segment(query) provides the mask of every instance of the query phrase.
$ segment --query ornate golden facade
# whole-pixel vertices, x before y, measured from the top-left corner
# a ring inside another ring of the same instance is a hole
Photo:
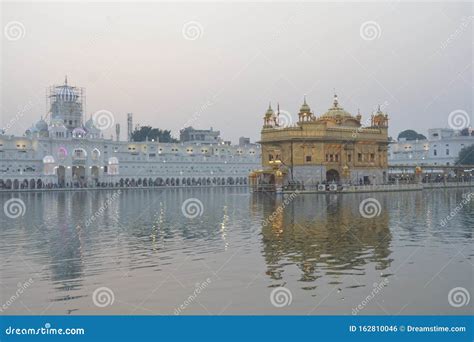
[[[375,184],[385,182],[387,176],[388,116],[379,109],[371,117],[370,124],[364,127],[361,122],[362,117],[359,112],[355,117],[343,109],[339,104],[337,95],[334,95],[333,106],[324,114],[317,116],[312,112],[305,98],[298,114],[297,124],[283,125],[279,108],[276,112],[270,106],[265,114],[263,128],[261,132],[262,160],[263,172],[271,170],[283,172],[283,185],[290,183],[301,183],[305,185],[314,185],[325,181],[330,183]]]

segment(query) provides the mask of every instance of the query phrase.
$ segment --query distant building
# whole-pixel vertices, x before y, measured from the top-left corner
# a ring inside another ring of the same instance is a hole
[[[281,181],[281,185],[297,182],[309,185],[325,182],[367,184],[382,183],[387,180],[387,174],[388,116],[379,109],[371,118],[370,127],[362,127],[360,114],[354,116],[346,111],[339,105],[337,95],[335,95],[332,107],[320,116],[314,115],[305,99],[298,115],[298,122],[294,125],[285,125],[280,123],[280,115],[279,110],[275,113],[270,105],[264,117],[264,125],[261,132],[262,164],[263,168],[250,176],[257,182],[273,183]]]
[[[186,127],[180,131],[180,142],[192,143],[211,144],[215,144],[221,142],[220,135],[220,131],[214,131],[212,127],[208,130],[199,130],[192,127]]]
[[[84,122],[83,89],[69,85],[66,80],[63,85],[51,87],[48,95],[50,116],[40,120],[25,132],[24,136],[6,135],[4,130],[0,130],[0,189],[28,189],[65,187],[126,186],[201,186],[242,185],[247,184],[247,175],[260,164],[260,147],[254,144],[244,147],[227,145],[220,142],[219,131],[202,131],[189,128],[182,132],[183,143],[173,143],[120,141],[120,125],[115,126],[116,140],[105,138],[92,117]],[[130,112],[127,116],[127,141],[134,123]]]
[[[402,139],[391,143],[389,147],[389,165],[454,165],[461,149],[474,144],[474,137],[472,134],[464,136],[458,131],[447,128],[428,129],[428,138],[425,140],[419,140],[409,141]]]
[[[239,146],[245,146],[250,145],[250,138],[244,137],[240,137],[239,140]]]

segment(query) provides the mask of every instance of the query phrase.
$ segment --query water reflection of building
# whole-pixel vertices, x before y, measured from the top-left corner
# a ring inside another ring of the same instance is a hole
[[[300,281],[307,282],[312,282],[326,275],[361,274],[365,265],[375,262],[375,269],[383,270],[389,267],[391,250],[389,249],[392,236],[389,227],[389,216],[387,211],[381,210],[380,215],[372,219],[362,218],[358,208],[360,202],[359,195],[349,195],[313,196],[299,195],[281,210],[277,209],[282,206],[283,197],[272,197],[263,195],[254,197],[251,210],[263,210],[263,218],[273,217],[262,225],[262,238],[263,246],[262,253],[267,265],[267,273],[273,280],[284,280],[284,272],[288,265],[296,265],[301,271]],[[386,200],[382,200],[381,205],[383,209]]]
[[[45,222],[54,218],[58,225],[51,227],[40,225],[34,228],[41,231],[40,235],[45,237],[45,241],[39,239],[38,243],[40,248],[46,244],[49,258],[48,268],[44,268],[49,271],[51,279],[55,284],[56,289],[61,291],[61,295],[53,300],[59,301],[67,299],[72,299],[76,293],[72,292],[81,288],[83,284],[84,270],[84,246],[86,237],[86,233],[83,226],[72,223],[71,217],[87,217],[88,213],[84,211],[85,198],[89,197],[87,193],[76,193],[73,197],[61,192],[51,194],[55,200],[42,200],[43,210],[38,212],[40,216],[38,222]],[[42,197],[43,194],[37,194]]]

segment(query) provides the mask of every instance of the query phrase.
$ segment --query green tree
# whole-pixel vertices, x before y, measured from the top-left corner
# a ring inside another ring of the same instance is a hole
[[[403,131],[399,134],[397,139],[400,140],[401,138],[405,138],[407,141],[412,140],[426,140],[426,137],[422,134],[420,134],[413,130],[407,130]]]
[[[458,165],[474,165],[474,144],[463,148],[459,153],[456,163]]]
[[[171,130],[163,130],[158,128],[154,128],[150,126],[143,126],[138,129],[135,129],[132,133],[131,140],[137,142],[142,142],[147,140],[152,142],[152,140],[167,143],[175,143],[179,141],[175,139],[171,136]]]
[[[469,130],[469,128],[465,127],[467,128],[465,128],[460,131],[460,135],[463,136],[468,136],[470,135]]]

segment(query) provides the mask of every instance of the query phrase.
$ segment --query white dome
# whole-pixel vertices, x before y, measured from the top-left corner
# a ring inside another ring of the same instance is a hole
[[[83,129],[79,127],[77,128],[75,128],[72,132],[73,137],[76,138],[82,138],[86,136],[86,131]]]
[[[42,119],[41,119],[36,123],[35,128],[39,131],[46,131],[48,130],[48,126],[47,122]]]
[[[92,118],[88,119],[84,125],[85,130],[89,133],[95,134],[99,134],[101,132],[94,124],[94,122]]]
[[[66,80],[64,85],[60,86],[57,86],[55,91],[55,95],[58,100],[61,100],[67,102],[71,102],[75,101],[78,97],[75,88],[67,85],[67,80]]]

